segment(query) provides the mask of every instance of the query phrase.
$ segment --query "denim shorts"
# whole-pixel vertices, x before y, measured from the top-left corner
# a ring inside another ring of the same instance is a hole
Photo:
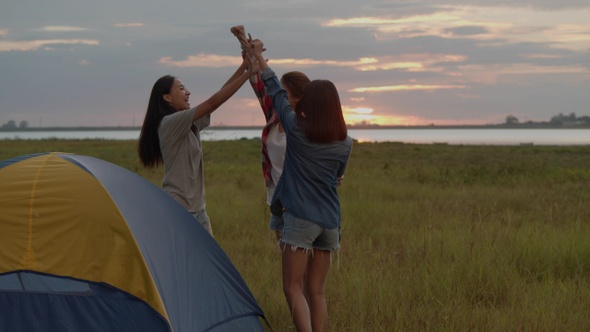
[[[282,217],[281,216],[277,216],[271,213],[270,221],[269,226],[270,230],[282,232],[282,231],[284,227],[284,221]]]
[[[286,212],[285,212],[282,217],[284,221],[284,225],[280,242],[284,244],[289,245],[294,248],[328,250],[330,251],[339,249],[340,232],[339,228],[330,229],[324,228],[312,222],[298,218]]]

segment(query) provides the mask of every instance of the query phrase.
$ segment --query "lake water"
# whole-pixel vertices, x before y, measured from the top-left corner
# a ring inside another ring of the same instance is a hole
[[[466,129],[462,128],[458,129],[436,128],[422,129],[405,128],[401,129],[349,129],[349,136],[361,142],[395,142],[425,144],[478,145],[590,145],[590,129]],[[24,139],[28,140],[53,139],[94,139],[117,140],[136,140],[139,136],[139,130],[93,130],[91,131],[33,131],[11,132],[0,132],[0,139]],[[261,129],[227,129],[211,128],[202,132],[202,139],[206,141],[250,139],[260,138]]]

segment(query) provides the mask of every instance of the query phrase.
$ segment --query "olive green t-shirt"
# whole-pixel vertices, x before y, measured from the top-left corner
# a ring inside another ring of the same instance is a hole
[[[160,145],[165,172],[161,188],[192,213],[199,212],[205,210],[206,202],[204,184],[204,175],[202,147],[200,137],[200,131],[210,125],[210,114],[195,121],[192,121],[196,108],[183,111],[178,111],[163,118],[158,129]],[[190,130],[194,122],[196,131]]]

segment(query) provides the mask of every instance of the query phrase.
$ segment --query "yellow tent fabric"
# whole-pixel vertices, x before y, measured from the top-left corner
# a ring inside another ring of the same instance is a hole
[[[33,158],[5,167],[0,174],[0,209],[6,222],[0,223],[0,251],[5,258],[0,261],[0,273],[15,270],[29,270],[54,275],[63,275],[84,280],[106,283],[125,291],[147,302],[164,317],[168,320],[168,315],[141,253],[118,208],[97,179],[78,166],[59,157],[52,153]],[[93,264],[81,264],[82,260]]]
[[[265,331],[260,320],[264,315],[244,281],[223,250],[186,209],[158,187],[131,171],[96,158],[74,154],[54,152],[22,156],[0,161],[0,313],[0,331],[35,331],[39,330],[176,332],[191,331],[225,332],[230,331]]]

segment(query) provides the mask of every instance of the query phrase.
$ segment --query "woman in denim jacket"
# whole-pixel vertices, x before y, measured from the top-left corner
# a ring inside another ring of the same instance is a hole
[[[331,262],[331,253],[339,248],[341,215],[339,198],[337,192],[338,178],[343,176],[352,148],[352,140],[348,135],[337,90],[332,82],[325,80],[313,80],[306,87],[303,95],[294,111],[289,103],[288,94],[283,88],[277,76],[268,66],[262,54],[264,47],[260,40],[249,41],[252,54],[255,58],[261,71],[261,77],[287,136],[287,146],[282,175],[276,187],[271,203],[273,213],[282,214],[284,226],[280,242],[282,247],[282,262],[283,288],[297,331],[326,331],[328,327],[328,317],[325,296],[325,282]]]
[[[262,156],[262,169],[267,191],[267,203],[270,207],[275,188],[282,173],[286,147],[286,135],[273,106],[264,84],[260,78],[260,71],[256,70],[250,77],[250,83],[262,109],[266,122],[261,134]],[[294,108],[302,96],[305,86],[311,81],[304,73],[297,71],[292,71],[284,74],[281,78],[281,82],[288,94],[290,103]],[[246,37],[245,29],[243,25],[231,27],[230,31],[236,36],[242,47],[242,57],[245,57],[247,53],[245,48],[251,39]],[[271,213],[269,227],[275,233],[277,240],[280,240],[284,223],[281,216]]]

